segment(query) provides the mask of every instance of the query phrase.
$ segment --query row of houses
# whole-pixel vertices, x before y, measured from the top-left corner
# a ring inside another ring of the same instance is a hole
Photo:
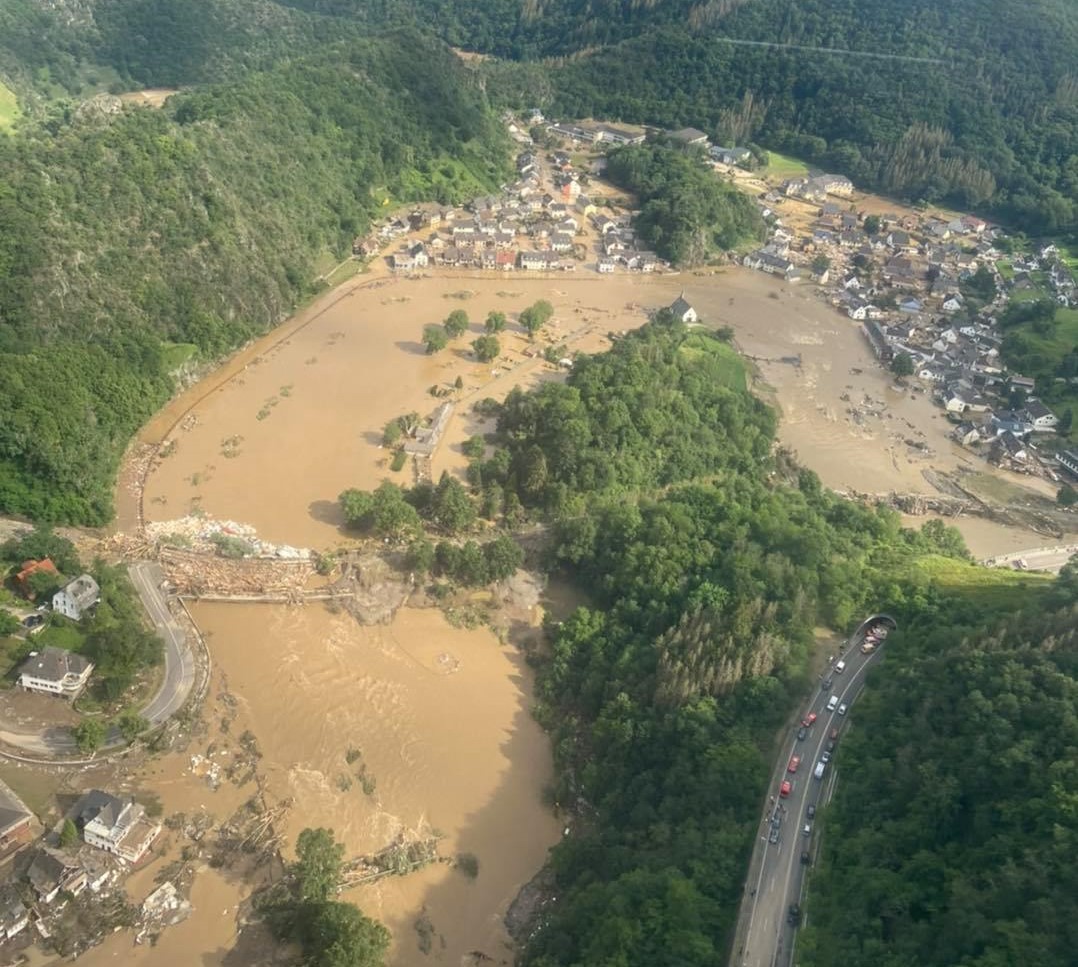
[[[27,864],[10,867],[8,878],[0,884],[0,939],[11,939],[27,928],[33,915],[42,920],[47,915],[47,908],[63,895],[76,896],[87,890],[98,894],[118,880],[125,867],[139,863],[146,855],[163,828],[147,816],[144,807],[128,798],[122,798],[94,789],[81,796],[64,818],[73,823],[80,842],[60,848],[56,831],[39,845]],[[8,855],[28,845],[33,838],[36,821],[32,813],[6,785],[0,782],[0,846]]]

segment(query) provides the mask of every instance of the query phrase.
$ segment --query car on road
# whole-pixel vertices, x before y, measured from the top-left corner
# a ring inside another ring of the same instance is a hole
[[[806,727],[800,726],[797,732],[797,740],[802,741],[807,737],[808,731]]]
[[[834,667],[835,672],[839,674],[843,673],[846,667],[846,663],[845,660],[839,660]]]
[[[830,761],[831,757],[831,753],[828,751],[824,751],[821,756],[821,760],[820,761],[826,764]]]
[[[844,716],[846,714],[848,706],[844,703],[840,704],[837,711],[840,716]]]
[[[826,768],[826,763],[821,761],[816,764],[814,772],[814,778],[818,780],[822,779]]]
[[[832,696],[829,700],[827,706],[827,711],[832,712],[835,710],[838,705],[839,701],[838,696]]]
[[[809,819],[813,819],[816,813],[816,808],[815,804],[809,804],[807,808],[806,814]]]
[[[811,711],[802,721],[802,727],[809,728],[815,723],[818,717],[817,713]]]
[[[826,677],[821,683],[821,689],[826,691],[830,689],[833,683],[833,679],[830,677]]]
[[[831,741],[837,741],[839,737],[839,731],[838,727],[833,727],[830,732],[829,737]]]
[[[784,780],[780,787],[780,797],[787,798],[791,794],[793,787],[793,783],[789,780]]]
[[[787,772],[791,774],[796,773],[801,761],[801,757],[797,755],[793,755],[789,761],[787,769]]]
[[[769,842],[772,844],[777,844],[780,839],[780,831],[778,827],[773,827],[769,835]]]
[[[870,654],[876,649],[876,642],[868,640],[866,640],[861,646],[860,650],[862,654]]]
[[[826,748],[826,752],[830,753],[834,751],[836,744],[834,741],[828,741]]]
[[[791,925],[795,926],[800,923],[801,915],[800,909],[798,904],[795,903],[790,905],[787,918],[787,922]]]
[[[811,824],[805,823],[802,830],[802,835],[806,837],[811,836]]]
[[[804,865],[810,865],[811,861],[810,851],[806,850],[801,852],[800,862]]]

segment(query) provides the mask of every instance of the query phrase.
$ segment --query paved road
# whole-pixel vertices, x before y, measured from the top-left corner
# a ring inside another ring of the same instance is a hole
[[[825,805],[833,788],[835,760],[826,766],[822,781],[814,779],[813,772],[834,728],[842,729],[846,718],[826,709],[830,696],[837,695],[841,704],[851,705],[864,687],[865,673],[881,649],[867,656],[851,645],[842,656],[847,664],[844,673],[826,672],[834,680],[830,691],[819,689],[805,708],[803,717],[814,711],[818,717],[803,741],[796,740],[796,728],[788,737],[772,777],[770,797],[761,820],[741,908],[731,967],[790,967],[796,928],[786,922],[790,904],[800,903],[806,868],[800,861],[802,851],[809,850],[815,857],[816,821],[807,819],[808,805]],[[781,781],[788,778],[794,783],[789,798],[779,797]],[[780,820],[778,844],[768,842],[774,817]],[[791,775],[786,770],[793,754],[802,758],[795,774]],[[806,822],[812,827],[809,837],[802,834]]]
[[[1023,570],[1044,571],[1058,574],[1062,568],[1078,551],[1078,545],[1069,545],[1065,546],[1045,547],[1010,553],[987,559],[983,562],[988,566],[1007,567],[1015,567],[1020,561],[1026,566],[1019,568]]]
[[[146,562],[129,565],[130,577],[147,613],[164,642],[164,677],[158,692],[140,713],[153,725],[160,725],[181,708],[191,692],[195,678],[195,663],[184,629],[175,623],[168,609],[165,596],[159,589],[165,575],[158,565]],[[69,729],[54,727],[30,733],[0,729],[0,741],[34,757],[71,757],[79,754]],[[105,746],[119,745],[123,741],[117,729],[111,729]]]
[[[159,565],[145,562],[129,565],[129,574],[147,612],[164,641],[164,678],[156,695],[142,711],[142,715],[153,725],[161,724],[181,708],[191,691],[195,678],[195,660],[187,642],[186,631],[173,620],[160,586],[166,577]]]

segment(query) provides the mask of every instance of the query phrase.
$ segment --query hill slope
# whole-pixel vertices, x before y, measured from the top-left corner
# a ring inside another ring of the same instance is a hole
[[[411,31],[370,40],[345,42],[231,82],[176,97],[163,109],[83,110],[0,142],[0,369],[0,510],[59,520],[101,523],[110,517],[110,478],[129,435],[170,392],[161,348],[167,343],[190,343],[210,359],[281,320],[311,289],[314,259],[327,253],[342,257],[384,199],[438,198],[450,201],[494,187],[502,177],[503,137],[472,77],[446,48]]]

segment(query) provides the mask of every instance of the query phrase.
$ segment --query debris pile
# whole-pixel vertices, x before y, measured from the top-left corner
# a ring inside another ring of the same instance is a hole
[[[166,547],[161,550],[160,559],[172,588],[179,594],[197,597],[221,596],[258,598],[263,597],[298,601],[315,570],[313,561],[309,559],[289,561],[271,558],[252,558],[232,559],[209,556],[205,554]]]
[[[176,546],[204,553],[216,553],[220,537],[234,538],[249,545],[254,557],[286,560],[308,560],[312,557],[311,550],[283,544],[278,545],[260,539],[252,526],[231,521],[219,521],[206,516],[190,515],[176,520],[146,523],[145,530],[150,539],[164,545]]]

